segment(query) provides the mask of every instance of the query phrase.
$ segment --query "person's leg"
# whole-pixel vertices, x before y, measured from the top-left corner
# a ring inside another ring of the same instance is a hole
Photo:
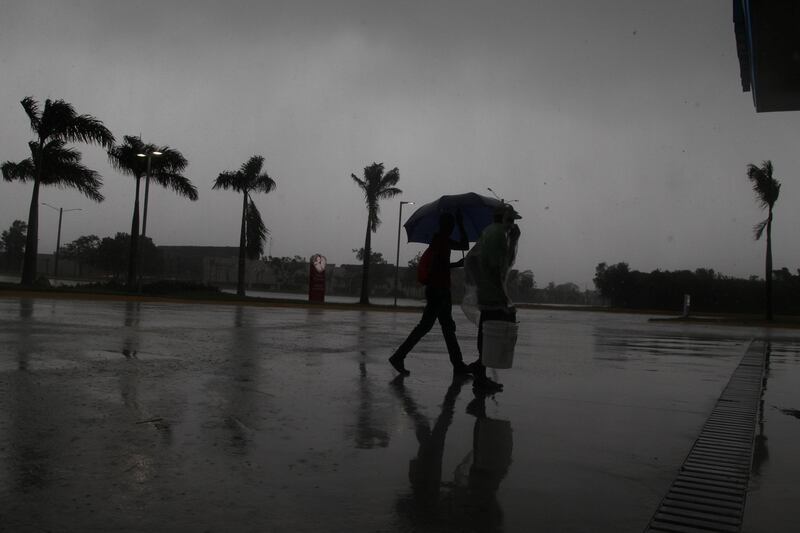
[[[426,294],[426,304],[420,321],[417,325],[410,333],[404,342],[401,344],[390,358],[390,362],[395,369],[404,374],[408,374],[403,362],[407,355],[419,341],[433,326],[435,322],[441,302],[441,296],[435,289],[428,287],[425,292]]]
[[[452,307],[451,294],[448,288],[443,294],[438,314],[438,318],[448,351],[450,361],[456,371],[462,371],[466,372],[466,366],[463,361],[461,350],[455,333],[456,327],[452,314]]]
[[[482,357],[483,327],[486,317],[487,311],[481,311],[479,320],[477,340],[478,360],[469,365],[473,375],[477,378],[486,378],[486,369],[483,364]]]

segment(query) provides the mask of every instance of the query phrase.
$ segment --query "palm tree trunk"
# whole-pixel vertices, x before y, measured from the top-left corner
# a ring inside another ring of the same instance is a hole
[[[33,285],[36,279],[37,271],[38,243],[38,201],[40,181],[37,176],[34,184],[28,220],[25,251],[23,264],[22,275],[20,283],[27,286]]]
[[[146,236],[146,230],[148,209],[149,187],[149,182],[150,178],[149,173],[149,165],[148,168],[148,172],[145,183],[144,200],[144,204],[142,218],[142,230],[141,234],[143,238]]]
[[[238,267],[237,296],[245,296],[245,267],[246,231],[246,216],[248,195],[246,191],[243,194],[243,206],[240,236]]]
[[[369,304],[369,271],[371,251],[371,224],[368,216],[367,230],[365,240],[364,253],[362,265],[362,284],[361,289],[360,304],[367,305]]]
[[[137,279],[138,252],[139,230],[139,201],[140,177],[136,176],[136,185],[134,209],[130,237],[130,242],[127,285],[128,291],[134,291],[136,287]]]
[[[772,296],[772,260],[771,237],[772,211],[770,207],[769,211],[766,232],[766,244],[767,248],[766,253],[766,259],[765,286],[766,296],[765,300],[766,306],[766,321],[773,321]]]
[[[23,269],[20,284],[28,286],[33,285],[36,279],[37,271],[38,247],[38,198],[42,172],[43,156],[43,140],[40,139],[36,165],[36,176],[35,176],[31,202],[29,210],[25,252],[23,263]]]

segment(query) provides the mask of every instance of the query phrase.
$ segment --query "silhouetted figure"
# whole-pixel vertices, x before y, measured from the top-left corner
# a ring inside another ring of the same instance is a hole
[[[480,251],[478,263],[478,272],[476,276],[478,306],[480,310],[477,344],[479,355],[478,360],[470,364],[469,368],[475,377],[474,388],[492,391],[502,390],[502,385],[491,380],[486,375],[486,368],[483,363],[483,324],[488,320],[516,322],[516,310],[511,304],[506,289],[506,277],[515,258],[517,243],[520,233],[519,227],[513,222],[520,217],[510,205],[504,204],[495,210],[492,224],[485,228],[480,237],[477,246]]]
[[[443,511],[440,504],[442,483],[442,468],[446,434],[453,420],[455,402],[467,378],[463,376],[455,376],[445,395],[440,412],[432,428],[429,421],[419,410],[416,403],[406,389],[401,375],[392,381],[392,386],[402,402],[404,411],[413,421],[419,446],[416,456],[409,462],[409,479],[412,491],[412,498],[404,497],[399,500],[398,505],[399,511],[414,523],[428,523],[435,522]]]
[[[449,213],[442,213],[439,222],[439,230],[434,236],[426,253],[430,254],[425,292],[426,303],[421,320],[389,360],[393,367],[404,376],[411,373],[405,368],[404,361],[407,355],[413,348],[430,330],[438,318],[443,333],[450,359],[456,374],[468,374],[469,371],[463,361],[462,354],[455,334],[456,326],[452,316],[452,300],[450,286],[450,269],[463,266],[463,259],[453,263],[449,262],[451,249],[467,250],[469,246],[460,210],[455,218]],[[457,222],[462,240],[456,242],[450,238]]]
[[[467,412],[476,417],[473,433],[473,451],[457,466],[453,494],[453,507],[455,516],[465,524],[464,530],[486,532],[502,531],[503,517],[502,509],[497,499],[497,493],[500,484],[507,474],[512,461],[513,440],[510,421],[490,418],[486,415],[485,394],[476,391],[475,398],[467,407]]]
[[[416,456],[409,462],[409,477],[412,493],[397,499],[398,515],[409,523],[409,531],[433,531],[500,532],[503,528],[503,513],[497,498],[497,489],[507,474],[511,463],[512,447],[512,432],[510,422],[487,417],[485,403],[486,394],[476,392],[466,411],[475,417],[472,449],[456,468],[452,481],[441,478],[447,431],[453,422],[456,400],[467,378],[463,376],[454,376],[442,402],[440,414],[432,425],[422,413],[404,385],[402,374],[392,381],[392,387],[403,403],[403,409],[413,422],[419,446]]]

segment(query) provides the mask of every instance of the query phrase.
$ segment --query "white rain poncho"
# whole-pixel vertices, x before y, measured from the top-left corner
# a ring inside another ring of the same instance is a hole
[[[513,306],[506,287],[507,277],[515,260],[520,229],[515,224],[509,228],[499,223],[494,223],[485,229],[478,241],[466,256],[464,261],[465,281],[465,292],[461,307],[468,319],[478,325],[481,310],[507,309]]]

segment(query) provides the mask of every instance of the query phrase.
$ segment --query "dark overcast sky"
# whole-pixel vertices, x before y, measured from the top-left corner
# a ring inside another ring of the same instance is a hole
[[[800,217],[794,177],[798,168],[797,113],[755,114],[750,94],[741,91],[729,0],[689,1],[298,1],[155,2],[0,0],[0,161],[24,159],[31,133],[19,101],[24,97],[61,98],[104,121],[119,139],[127,133],[181,150],[190,162],[187,174],[200,190],[196,204],[157,189],[152,199],[147,231],[158,244],[237,245],[241,202],[233,192],[211,191],[211,182],[222,170],[235,169],[252,154],[262,154],[278,189],[256,200],[273,235],[272,255],[324,253],[332,263],[355,262],[351,249],[363,246],[366,215],[362,196],[349,177],[375,160],[400,169],[403,199],[424,203],[444,194],[493,189],[506,198],[519,200],[522,234],[517,267],[533,269],[538,283],[573,281],[589,288],[596,263],[626,261],[639,270],[710,267],[730,275],[763,274],[763,243],[752,241],[751,226],[762,218],[745,175],[745,164],[771,158],[784,187],[776,208],[774,252],[776,266],[800,267],[800,245],[794,235]],[[73,192],[43,188],[41,201],[84,210],[65,217],[62,242],[91,232],[103,236],[130,229],[134,181],[112,171],[99,147],[81,146],[86,163],[103,174],[105,202],[96,205]],[[31,187],[1,182],[0,229],[26,217]],[[394,261],[399,198],[381,204],[383,222],[373,240],[375,249]],[[44,207],[40,214],[40,252],[55,247],[57,214]],[[422,246],[402,245],[401,262],[413,256]]]

